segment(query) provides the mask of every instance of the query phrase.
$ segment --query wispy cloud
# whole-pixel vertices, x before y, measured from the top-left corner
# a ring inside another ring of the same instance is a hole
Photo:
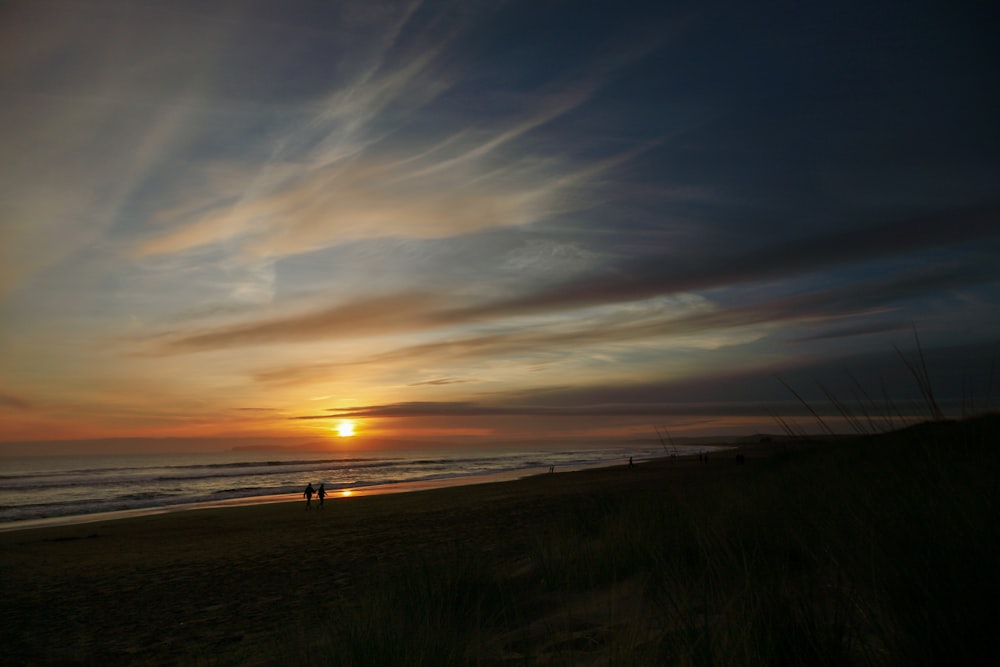
[[[506,310],[519,313],[581,307],[624,300],[642,299],[658,295],[718,288],[849,267],[862,262],[1000,237],[1000,207],[995,205],[984,209],[951,211],[943,214],[857,226],[845,231],[811,234],[795,241],[766,244],[747,250],[725,252],[713,248],[711,252],[682,255],[670,250],[664,254],[652,252],[640,257],[629,257],[585,279],[577,278],[567,284],[543,291],[513,298],[505,304],[489,304],[482,307],[493,311]]]
[[[253,373],[256,381],[273,386],[292,385],[363,368],[396,368],[399,374],[413,360],[419,367],[445,367],[468,364],[484,364],[491,360],[519,360],[527,366],[544,358],[577,360],[606,349],[613,359],[623,353],[634,354],[640,345],[675,351],[718,348],[746,344],[780,330],[808,330],[822,332],[795,338],[794,342],[876,334],[898,330],[900,311],[906,302],[995,279],[978,267],[950,267],[924,269],[889,277],[788,296],[759,299],[740,306],[721,307],[706,300],[649,302],[642,307],[597,309],[566,319],[554,318],[534,320],[531,325],[511,323],[501,331],[468,335],[451,335],[420,344],[392,347],[387,351],[361,356],[276,367]],[[630,372],[625,365],[619,371]]]
[[[302,415],[289,418],[295,420],[325,420],[341,418],[401,418],[517,416],[522,417],[602,417],[625,416],[660,417],[675,415],[770,415],[769,406],[748,401],[738,402],[671,403],[592,404],[575,406],[494,405],[472,402],[442,402],[411,402],[352,407],[332,410],[327,414]],[[792,406],[791,400],[786,407],[783,403],[782,408]]]
[[[281,129],[256,152],[267,155],[261,164],[246,166],[244,174],[192,203],[190,191],[183,193],[183,203],[155,215],[156,232],[137,243],[139,257],[192,251],[210,244],[225,244],[242,256],[280,257],[314,251],[356,240],[396,236],[421,239],[441,238],[532,223],[587,206],[596,199],[602,175],[655,145],[654,141],[582,162],[569,153],[535,152],[525,136],[584,106],[615,71],[650,51],[652,41],[598,73],[574,80],[551,82],[540,92],[520,94],[524,107],[486,122],[460,118],[466,125],[456,132],[443,122],[426,130],[408,126],[409,116],[437,101],[465,75],[448,49],[464,25],[451,26],[439,40],[410,39],[401,58],[396,36],[413,16],[415,5],[387,18],[379,40],[363,67],[295,115],[295,122]]]
[[[16,410],[29,410],[33,408],[33,403],[19,396],[4,392],[0,392],[0,408],[4,408]]]
[[[441,378],[437,379],[412,383],[408,386],[441,386],[466,383],[475,381],[470,379],[450,378]]]
[[[825,385],[850,404],[862,400],[856,382],[874,395],[886,389],[897,410],[912,411],[911,398],[919,398],[919,391],[897,357],[879,350],[860,353],[847,351],[835,358],[816,361],[798,359],[779,366],[721,371],[702,376],[652,382],[603,382],[582,386],[546,386],[535,389],[498,392],[478,400],[415,401],[347,406],[289,418],[297,420],[318,420],[344,418],[432,419],[438,418],[491,417],[551,418],[638,417],[649,419],[690,416],[726,416],[769,417],[773,414],[811,416],[776,377],[781,376],[809,398],[813,408],[823,414],[839,415],[837,406],[830,404],[818,383]],[[952,397],[961,389],[987,390],[991,382],[987,372],[970,375],[970,368],[987,369],[995,365],[998,349],[996,340],[983,344],[924,350],[936,385]]]
[[[343,337],[352,337],[412,330],[435,325],[433,315],[436,298],[430,294],[408,293],[368,299],[338,306],[317,312],[278,318],[242,325],[237,325],[175,338],[163,344],[167,351],[182,352],[265,344],[296,342]]]
[[[474,173],[431,176],[406,184],[397,183],[390,167],[358,158],[349,162],[306,171],[250,197],[212,207],[177,227],[174,220],[165,225],[172,231],[145,241],[140,248],[141,256],[181,252],[213,243],[233,242],[245,255],[278,257],[312,251],[357,240],[394,236],[429,239],[460,235],[497,227],[521,225],[543,219],[555,211],[566,210],[565,192],[568,186],[549,182],[553,179],[535,165],[523,165],[516,174],[484,180]]]
[[[520,349],[592,344],[667,336],[681,336],[755,325],[769,326],[785,322],[840,318],[883,310],[907,299],[958,287],[995,283],[1000,277],[991,265],[983,263],[926,267],[857,284],[849,284],[801,295],[769,299],[734,307],[691,308],[692,302],[674,302],[629,312],[616,309],[617,305],[678,296],[683,288],[734,287],[766,279],[791,276],[839,263],[849,265],[872,256],[873,248],[858,249],[840,240],[844,253],[828,257],[823,249],[837,246],[836,238],[822,237],[799,243],[800,255],[786,259],[787,247],[767,247],[708,266],[670,267],[659,281],[648,275],[645,280],[611,274],[602,283],[586,275],[576,284],[540,293],[466,307],[452,305],[449,294],[401,294],[368,298],[301,315],[286,316],[171,337],[162,347],[168,353],[260,344],[341,338],[376,333],[399,333],[500,321],[537,314],[544,303],[546,313],[609,307],[605,313],[592,312],[565,323],[555,316],[524,331],[516,321],[510,325],[514,331],[467,337],[449,336],[448,341],[426,343],[392,354],[425,356],[446,351],[450,354],[508,353]],[[994,234],[988,216],[972,218],[963,237],[961,219],[951,226],[952,236],[924,231],[925,243],[973,239]],[[885,245],[881,251],[887,255],[902,251],[898,245]],[[923,248],[911,238],[899,244]],[[781,265],[757,266],[767,260]]]
[[[4,202],[4,223],[0,230],[0,294],[43,270],[66,260],[96,242],[121,220],[133,198],[176,149],[185,145],[194,132],[191,122],[200,98],[210,86],[223,45],[211,32],[187,30],[184,51],[164,60],[156,46],[179,38],[186,26],[173,20],[147,24],[115,9],[81,6],[28,3],[15,5],[16,21],[4,22],[0,39],[3,44],[0,71],[0,134],[7,156],[0,168],[0,197]],[[149,79],[159,80],[164,87],[154,91],[148,88]],[[128,67],[110,66],[128,61]]]

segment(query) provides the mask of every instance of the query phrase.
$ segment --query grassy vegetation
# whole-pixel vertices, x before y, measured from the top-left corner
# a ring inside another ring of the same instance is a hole
[[[708,463],[679,456],[641,464],[424,492],[343,500],[321,512],[304,512],[298,503],[176,513],[92,524],[0,533],[0,645],[9,664],[290,665],[378,666],[519,665],[1000,665],[1000,644],[992,624],[1000,586],[1000,414],[989,414],[960,421],[938,420],[888,432],[809,441],[775,441],[744,447],[747,465],[737,465],[734,451],[710,453]],[[872,400],[867,415],[852,406],[861,424],[880,424]]]
[[[335,601],[319,631],[293,633],[273,646],[272,658],[287,664],[386,665],[881,665],[1000,664],[1000,645],[992,626],[994,602],[1000,597],[1000,415],[955,422],[944,421],[830,444],[798,443],[773,456],[740,467],[727,460],[696,482],[671,487],[648,485],[578,496],[560,519],[541,526],[518,557],[482,552],[472,543],[426,552],[361,594]]]

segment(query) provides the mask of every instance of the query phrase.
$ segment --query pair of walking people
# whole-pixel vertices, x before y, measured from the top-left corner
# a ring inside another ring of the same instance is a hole
[[[318,497],[319,507],[321,510],[324,505],[324,500],[326,496],[325,484],[321,483],[318,489],[314,489],[310,481],[303,494],[306,499],[306,509],[308,510],[312,508],[312,498],[314,494]]]

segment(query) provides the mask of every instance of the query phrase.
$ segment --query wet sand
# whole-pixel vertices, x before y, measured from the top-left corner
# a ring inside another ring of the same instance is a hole
[[[0,522],[0,532],[33,528],[65,526],[108,521],[203,509],[222,509],[240,506],[295,502],[301,497],[299,493],[254,496],[154,507],[127,509],[79,515],[73,515],[5,522]],[[392,494],[515,480],[541,474],[546,469],[540,467],[532,469],[523,469],[475,475],[461,476],[343,488],[333,487],[327,491],[331,499]],[[559,467],[559,473],[606,467],[612,467],[617,464],[602,462],[601,463]]]
[[[421,556],[429,558],[462,545],[512,573],[538,535],[555,527],[594,494],[612,495],[693,483],[709,475],[738,473],[731,456],[720,454],[707,466],[692,456],[638,464],[535,476],[519,480],[459,486],[397,494],[327,498],[325,509],[306,511],[304,501],[194,510],[0,533],[0,599],[3,604],[0,643],[11,664],[94,662],[161,664],[191,663],[198,656],[233,653],[252,656],[257,647],[272,647],[291,629],[308,622],[312,615],[362,590]],[[749,450],[748,458],[770,454],[767,448]]]

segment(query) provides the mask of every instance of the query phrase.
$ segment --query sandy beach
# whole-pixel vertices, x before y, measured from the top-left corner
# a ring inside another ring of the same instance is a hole
[[[222,654],[255,655],[255,647],[270,647],[285,632],[308,627],[317,614],[335,613],[342,600],[350,600],[416,558],[446,558],[460,550],[490,561],[490,565],[515,575],[533,541],[598,496],[633,493],[641,489],[679,482],[732,467],[729,458],[707,467],[690,458],[538,476],[519,480],[368,497],[332,497],[323,510],[306,511],[302,502],[196,510],[73,525],[11,531],[0,534],[0,596],[3,600],[3,647],[13,663],[92,662],[167,664],[190,662],[195,656]]]
[[[0,644],[5,664],[276,665],[506,665],[829,664],[985,664],[983,656],[1000,656],[988,623],[1000,583],[995,572],[995,506],[986,501],[997,480],[996,419],[988,418],[833,443],[757,444],[708,456],[668,458],[622,466],[538,475],[518,480],[381,495],[327,498],[325,508],[306,510],[304,501],[203,509],[0,533]]]

